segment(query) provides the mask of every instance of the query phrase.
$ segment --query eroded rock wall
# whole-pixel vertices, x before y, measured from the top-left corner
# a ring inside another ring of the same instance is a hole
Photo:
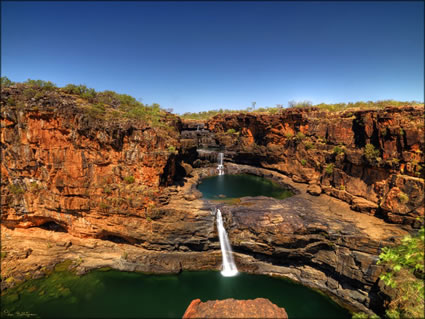
[[[424,106],[408,106],[410,107],[388,108],[377,110],[358,110],[339,112],[330,112],[317,109],[289,109],[275,115],[255,113],[218,115],[207,121],[206,126],[226,149],[226,159],[239,163],[259,166],[276,170],[292,177],[293,181],[311,184],[312,193],[318,194],[322,191],[350,203],[353,209],[370,214],[377,214],[394,223],[407,224],[418,227],[421,222],[416,219],[424,214],[424,119]],[[229,128],[237,131],[232,134]]]
[[[106,121],[92,117],[85,112],[83,102],[74,97],[53,91],[51,99],[36,101],[32,100],[25,104],[10,106],[6,102],[22,93],[12,88],[2,91],[1,134],[2,157],[1,164],[1,222],[8,227],[28,227],[39,226],[55,230],[68,232],[74,236],[101,238],[116,241],[136,242],[143,241],[143,235],[149,227],[147,216],[149,209],[160,201],[166,186],[172,184],[176,169],[176,154],[179,147],[178,119],[174,118],[166,123],[171,129],[152,127],[142,121],[118,118],[114,120]]]

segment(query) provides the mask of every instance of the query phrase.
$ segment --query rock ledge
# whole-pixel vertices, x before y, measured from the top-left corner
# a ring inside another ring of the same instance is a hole
[[[182,317],[186,319],[189,318],[276,318],[287,319],[288,317],[285,309],[277,306],[267,299],[263,298],[258,298],[251,300],[236,300],[232,298],[228,298],[230,299],[209,301],[203,302],[199,299],[193,300]]]

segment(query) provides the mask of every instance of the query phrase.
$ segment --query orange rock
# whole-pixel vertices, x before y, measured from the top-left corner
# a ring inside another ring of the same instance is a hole
[[[287,319],[288,317],[285,309],[277,306],[267,299],[263,298],[258,298],[251,300],[236,300],[230,297],[230,299],[210,301],[203,302],[199,299],[196,299],[191,302],[183,316],[184,319],[195,318],[274,318]]]

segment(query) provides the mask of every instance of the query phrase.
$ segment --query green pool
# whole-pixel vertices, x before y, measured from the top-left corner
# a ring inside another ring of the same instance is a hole
[[[336,304],[328,298],[310,289],[286,280],[258,275],[240,274],[234,277],[222,277],[219,272],[210,271],[202,272],[183,272],[178,275],[150,275],[110,270],[112,271],[94,271],[80,277],[67,272],[57,272],[46,278],[29,281],[16,288],[9,290],[1,299],[2,315],[25,313],[31,317],[52,318],[87,318],[91,317],[110,318],[147,318],[158,317],[181,318],[185,310],[193,299],[199,298],[203,301],[229,298],[242,299],[251,299],[259,297],[267,298],[277,305],[285,308],[290,318],[350,318],[349,312]]]
[[[257,176],[245,174],[238,175],[223,175],[204,178],[198,186],[198,190],[202,193],[204,198],[209,199],[225,199],[238,198],[246,196],[266,196],[281,199],[289,197],[293,195],[291,191],[270,180]]]

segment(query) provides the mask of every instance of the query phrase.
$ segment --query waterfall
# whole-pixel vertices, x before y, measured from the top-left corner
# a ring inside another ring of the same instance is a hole
[[[218,208],[217,210],[216,215],[217,222],[217,226],[222,254],[222,269],[221,274],[226,277],[235,276],[238,272],[232,254],[232,250],[228,238],[226,231],[223,225],[223,222],[221,212]]]
[[[219,153],[218,158],[218,164],[217,168],[218,172],[218,175],[224,175],[223,157],[223,153]]]

